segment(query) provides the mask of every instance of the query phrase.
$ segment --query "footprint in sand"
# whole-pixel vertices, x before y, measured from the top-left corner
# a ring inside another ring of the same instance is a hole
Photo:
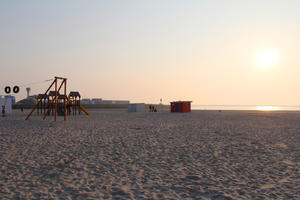
[[[286,149],[287,147],[287,145],[283,143],[277,143],[276,146],[282,148]]]
[[[280,183],[285,183],[289,182],[289,178],[284,178],[278,181]]]
[[[285,160],[282,162],[288,165],[294,165],[294,162],[293,162],[289,160]]]
[[[261,185],[261,189],[270,189],[275,187],[275,185],[273,184],[266,184],[262,186]]]

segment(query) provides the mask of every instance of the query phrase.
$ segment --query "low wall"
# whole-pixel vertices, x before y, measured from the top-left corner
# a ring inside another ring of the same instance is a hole
[[[128,105],[126,104],[81,104],[84,108],[89,109],[127,109],[128,107]],[[146,113],[149,109],[149,106],[151,105],[155,107],[158,110],[169,110],[171,106],[167,105],[151,104],[145,104],[145,109]],[[22,109],[20,108],[27,109],[33,109],[35,105],[27,105],[15,104],[11,106],[13,107],[11,108],[16,109]]]

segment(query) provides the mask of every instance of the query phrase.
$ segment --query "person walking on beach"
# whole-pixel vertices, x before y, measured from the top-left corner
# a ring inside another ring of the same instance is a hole
[[[2,117],[5,117],[5,105],[3,105],[2,108]]]
[[[153,112],[153,106],[151,105],[149,105],[149,112]]]

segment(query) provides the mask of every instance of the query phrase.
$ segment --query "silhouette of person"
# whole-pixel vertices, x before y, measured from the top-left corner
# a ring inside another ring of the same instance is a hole
[[[2,117],[5,117],[5,105],[3,105],[2,108]]]

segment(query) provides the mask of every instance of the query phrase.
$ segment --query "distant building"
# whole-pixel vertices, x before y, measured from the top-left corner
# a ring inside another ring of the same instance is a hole
[[[171,106],[171,112],[191,112],[191,102],[193,101],[173,101],[175,102],[170,102]]]
[[[92,104],[92,103],[91,99],[88,99],[86,98],[81,100],[81,104]]]
[[[96,98],[88,99],[90,98],[86,98],[81,100],[81,104],[112,104],[123,105],[127,105],[131,102],[130,101],[126,100],[104,100],[101,98]]]
[[[145,108],[145,104],[143,103],[135,103],[133,104],[128,104],[128,112],[144,112]]]
[[[29,98],[30,96],[30,89],[31,91],[30,87],[28,87],[26,88],[27,96],[26,98]]]
[[[94,104],[99,104],[103,101],[102,100],[101,98],[93,98],[91,100],[93,105]]]
[[[0,97],[0,109],[1,109],[0,111],[2,112],[2,106],[6,107],[5,108],[5,112],[6,114],[10,114],[12,111],[12,99],[9,97]]]
[[[16,101],[15,97],[10,95],[6,95],[5,98],[6,99],[11,101],[11,104],[15,104],[16,102]]]
[[[103,100],[102,103],[105,104],[116,104],[121,105],[119,104],[123,105],[126,105],[130,103],[130,101],[124,100]]]
[[[130,104],[130,101],[126,100],[119,100],[114,103],[118,104]]]
[[[37,99],[38,95],[32,95],[30,96],[26,98],[33,98]]]

